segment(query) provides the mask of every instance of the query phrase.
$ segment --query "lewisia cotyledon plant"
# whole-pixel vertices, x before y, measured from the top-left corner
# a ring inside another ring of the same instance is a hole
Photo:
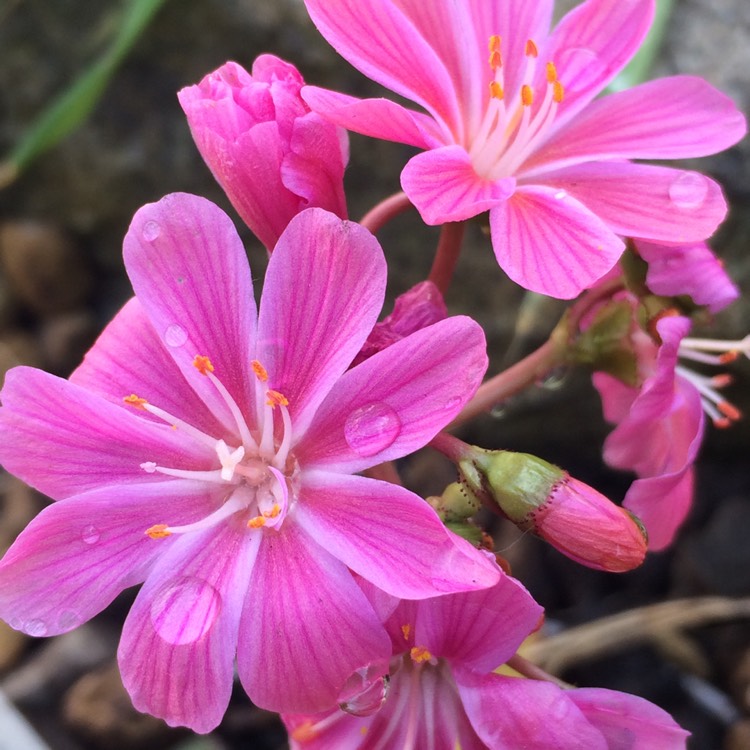
[[[425,149],[409,161],[402,173],[402,187],[428,224],[465,220],[488,210],[493,246],[499,265],[518,283],[531,290],[570,299],[599,279],[614,265],[624,249],[623,236],[684,244],[708,238],[727,211],[718,185],[701,174],[659,166],[633,164],[630,159],[668,159],[704,156],[721,150],[740,140],[746,129],[744,118],[729,99],[700,78],[681,76],[652,81],[625,91],[595,99],[637,51],[652,21],[655,0],[587,0],[573,10],[550,32],[554,0],[456,0],[448,3],[417,0],[304,0],[314,23],[336,50],[364,74],[424,108],[428,114],[413,111],[386,99],[360,100],[338,93],[307,86],[301,94],[314,110],[351,130]]]
[[[487,365],[482,329],[467,317],[450,318],[418,332],[348,369],[372,328],[383,304],[386,270],[382,249],[367,230],[315,208],[295,216],[273,252],[257,314],[245,251],[228,217],[208,200],[175,193],[138,211],[125,238],[124,261],[136,294],[110,324],[68,382],[25,366],[9,372],[2,392],[0,461],[8,469],[57,501],[32,521],[0,563],[0,618],[35,637],[66,632],[104,609],[124,588],[145,581],[126,620],[118,654],[123,681],[137,708],[205,733],[218,724],[229,701],[236,655],[239,678],[255,704],[276,711],[318,711],[332,704],[353,672],[386,669],[392,646],[381,622],[355,581],[353,571],[393,595],[415,599],[494,585],[499,575],[495,563],[447,531],[424,501],[402,487],[353,474],[421,447],[456,415],[480,382]]]

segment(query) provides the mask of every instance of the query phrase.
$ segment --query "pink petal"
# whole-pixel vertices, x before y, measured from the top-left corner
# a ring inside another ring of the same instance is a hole
[[[134,393],[156,406],[186,421],[207,434],[216,435],[223,433],[223,429],[189,385],[150,323],[140,302],[134,297],[123,308],[106,328],[84,358],[83,362],[70,377],[70,382],[101,395],[121,405],[124,397]],[[139,416],[147,416],[147,412],[138,412]]]
[[[233,668],[241,610],[260,536],[237,531],[232,525],[225,524],[208,531],[188,535],[177,540],[160,558],[137,597],[124,626],[118,657],[123,682],[136,708],[164,719],[171,726],[186,726],[200,733],[208,732],[219,724],[228,705],[232,688]],[[163,540],[149,540],[157,546]]]
[[[386,277],[385,259],[378,242],[368,231],[356,224],[343,221],[321,209],[310,209],[296,216],[282,236],[271,258],[265,280],[259,320],[258,358],[269,373],[269,387],[279,391],[288,398],[296,435],[303,434],[317,407],[357,354],[376,321],[383,302]]]
[[[180,480],[173,480],[145,485],[130,485],[96,490],[52,505],[44,509],[21,534],[0,562],[0,616],[14,627],[34,636],[50,636],[71,630],[100,612],[124,589],[143,581],[155,558],[171,546],[171,538],[159,544],[145,535],[145,531],[159,521],[165,503],[169,506],[170,523],[190,522],[205,512],[209,497],[199,484]]]
[[[569,691],[567,695],[582,711],[589,721],[602,732],[608,742],[608,750],[651,750],[655,748],[662,750],[684,750],[689,733],[681,728],[668,713],[643,698],[615,691],[597,688],[580,688]]]
[[[195,355],[208,356],[215,369],[215,375],[231,393],[246,416],[254,414],[254,398],[250,398],[248,384],[254,378],[250,363],[254,356],[256,315],[250,271],[244,249],[231,221],[223,211],[206,199],[176,192],[141,208],[134,217],[124,241],[124,259],[133,287],[153,326],[162,339],[187,380],[213,413],[229,428],[235,423],[224,400],[209,379],[199,374],[193,365]]]
[[[566,127],[557,130],[531,161],[532,166],[558,167],[576,161],[626,158],[631,159],[670,159],[706,156],[727,148],[742,138],[746,131],[746,121],[731,99],[698,77],[676,76],[655,80],[602,98],[593,102],[570,121]]]
[[[366,76],[401,95],[418,103],[451,128],[454,133],[460,131],[461,121],[455,87],[448,70],[429,40],[424,38],[409,16],[411,10],[406,3],[397,4],[391,0],[305,0],[306,7],[317,29],[339,53]]]
[[[468,219],[503,203],[514,193],[516,179],[509,177],[492,181],[479,177],[474,170],[468,153],[461,146],[446,146],[421,153],[411,159],[402,172],[401,179],[402,187],[427,224],[436,225],[441,223]]]
[[[243,609],[238,654],[238,669],[241,681],[252,701],[257,705],[268,710],[301,713],[310,713],[326,709],[334,704],[347,678],[357,670],[374,662],[386,665],[391,653],[390,641],[372,608],[344,565],[319,546],[297,527],[293,519],[287,518],[282,530],[266,532],[256,560],[249,592]]]
[[[634,55],[648,31],[654,15],[654,0],[588,0],[571,10],[558,24],[542,54],[556,65],[559,80],[565,88],[564,98],[559,108],[556,123],[568,121],[597,95],[609,83]],[[540,70],[539,76],[543,76],[544,71]]]
[[[299,504],[296,510],[299,524],[321,546],[357,573],[391,595],[411,599],[420,599],[444,593],[472,590],[492,585],[498,580],[499,572],[495,564],[481,553],[447,531],[429,505],[411,492],[399,486],[362,477],[305,471]]]
[[[443,145],[447,138],[436,122],[424,114],[410,110],[396,103],[384,98],[362,100],[341,93],[307,85],[302,91],[302,96],[311,109],[338,125],[352,131],[373,137],[415,146],[425,149]]]
[[[605,420],[611,423],[617,423],[621,421],[628,415],[633,403],[638,395],[638,389],[629,386],[613,376],[603,372],[593,372],[592,381],[599,394],[602,401],[603,415]]]
[[[484,673],[490,672],[513,656],[521,644],[540,622],[543,610],[519,582],[503,573],[495,586],[482,590],[429,599],[419,604],[414,642],[423,645],[433,654],[448,660],[453,664]]]
[[[648,165],[640,165],[619,161],[615,162],[596,162],[571,166],[539,177],[544,184],[568,193],[605,222],[612,231],[622,236],[637,237],[677,244],[700,241],[711,235],[725,216],[727,207],[718,184],[699,173]]]
[[[90,489],[151,481],[162,482],[163,475],[145,473],[139,465],[150,460],[173,468],[210,469],[213,458],[204,446],[165,423],[160,424],[141,416],[137,409],[116,404],[95,393],[34,368],[18,367],[8,372],[2,392],[0,461],[6,469],[42,492],[58,500]]]
[[[455,417],[477,388],[486,369],[485,339],[482,329],[470,319],[458,315],[418,331],[377,353],[342,376],[329,396],[321,405],[309,430],[297,447],[297,458],[304,467],[314,466],[343,473],[353,473],[387,460],[398,458],[422,447]]]
[[[465,669],[454,668],[454,673],[463,704],[475,730],[489,748],[543,748],[547,750],[610,750],[602,733],[591,724],[565,691],[549,682],[500,676],[496,674],[480,675]]]
[[[571,196],[547,187],[537,185],[520,187],[511,199],[490,211],[490,222],[493,246],[498,262],[508,276],[526,289],[564,299],[570,299],[592,285],[616,263],[624,248],[624,244],[599,218]]]

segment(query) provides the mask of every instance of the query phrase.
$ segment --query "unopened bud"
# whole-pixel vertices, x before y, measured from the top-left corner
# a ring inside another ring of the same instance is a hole
[[[647,538],[644,528],[634,516],[589,486],[575,479],[558,467],[532,455],[505,451],[487,451],[473,447],[458,464],[465,482],[491,509],[498,510],[521,529],[535,534],[575,561],[592,568],[614,572],[626,572],[643,563],[647,548]]]
[[[471,516],[475,515],[482,505],[481,500],[464,484],[455,482],[447,486],[442,496],[432,496],[427,498],[428,502],[438,514],[440,518],[450,530],[462,537],[475,546],[480,547],[487,545],[481,528],[469,520]]]

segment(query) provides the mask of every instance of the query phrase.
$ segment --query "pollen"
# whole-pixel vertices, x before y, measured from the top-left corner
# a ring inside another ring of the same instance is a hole
[[[717,407],[721,413],[731,421],[737,421],[741,419],[742,415],[740,410],[732,404],[726,401],[723,401],[717,404]]]
[[[262,514],[264,518],[268,518],[272,519],[278,517],[281,512],[281,508],[278,504],[274,504],[270,511],[264,511]]]
[[[266,518],[262,516],[256,516],[252,518],[247,522],[247,527],[253,529],[260,528],[264,526],[266,522]]]
[[[560,82],[556,80],[553,84],[553,98],[555,102],[559,104],[563,101],[564,95],[564,87]]]
[[[198,370],[200,374],[205,375],[214,372],[214,367],[210,361],[209,357],[201,355],[196,355],[192,363],[194,367]]]
[[[254,373],[258,379],[262,382],[266,382],[268,379],[268,375],[267,371],[263,366],[258,360],[252,360],[251,365]]]
[[[299,742],[306,742],[317,738],[319,733],[317,727],[313,722],[308,720],[296,727],[291,733],[291,738]]]
[[[489,64],[492,70],[496,70],[502,66],[501,43],[501,38],[497,35],[492,35],[489,39]]]
[[[172,533],[168,528],[167,524],[157,524],[146,530],[145,534],[153,539],[158,539],[165,538],[171,535]]]
[[[546,65],[546,75],[548,83],[553,83],[557,81],[557,72],[556,67],[553,62],[549,61]]]
[[[408,640],[411,632],[411,625],[409,624],[405,624],[401,626],[401,631],[405,640]]]
[[[420,664],[429,661],[433,658],[430,652],[425,648],[421,646],[414,646],[410,651],[410,657],[415,663]]]
[[[143,410],[145,410],[145,406],[148,402],[144,399],[139,397],[135,394],[132,394],[128,396],[123,398],[124,402],[136,408]]]
[[[492,81],[489,85],[490,92],[490,96],[495,99],[502,100],[504,97],[504,91],[502,86],[496,81]]]
[[[521,99],[522,105],[528,107],[533,104],[533,92],[532,88],[528,84],[524,84],[521,89]]]
[[[538,50],[537,46],[533,40],[529,39],[526,43],[525,50],[525,56],[537,58],[538,56]]]
[[[720,364],[727,364],[733,362],[737,360],[739,356],[739,352],[736,350],[731,350],[721,354],[719,357]]]
[[[273,390],[268,390],[266,396],[267,394],[267,399],[266,403],[274,408],[277,406],[288,406],[289,402],[287,398],[281,393],[277,391]]]

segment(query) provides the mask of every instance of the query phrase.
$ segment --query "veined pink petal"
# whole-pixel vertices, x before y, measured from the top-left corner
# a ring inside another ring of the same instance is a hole
[[[588,0],[570,11],[555,28],[542,54],[556,66],[558,78],[566,91],[555,121],[558,127],[589,103],[618,73],[634,55],[647,33],[652,21],[655,7],[654,0]],[[540,70],[540,78],[545,72]]]
[[[162,475],[145,473],[140,464],[151,461],[174,468],[205,469],[210,468],[212,457],[205,447],[184,433],[140,416],[138,411],[123,404],[119,405],[67,381],[33,368],[19,367],[8,371],[2,393],[2,408],[0,412],[0,464],[42,492],[57,500],[95,488],[163,480]]]
[[[345,682],[353,672],[374,662],[387,663],[391,653],[390,641],[371,606],[345,566],[301,531],[292,518],[287,518],[280,532],[270,531],[265,534],[255,565],[242,616],[238,654],[238,670],[243,686],[254,703],[267,710],[307,713],[323,710],[334,704]]]
[[[589,721],[602,732],[608,743],[608,750],[684,750],[689,733],[681,728],[667,712],[642,698],[617,691],[595,688],[580,688],[568,691],[567,695],[581,710]]]
[[[573,298],[600,278],[615,264],[624,249],[624,244],[602,221],[571,196],[562,191],[536,185],[519,188],[511,199],[495,207],[489,214],[493,247],[499,264],[511,279],[527,289],[563,299]]]
[[[604,97],[591,103],[564,127],[557,130],[527,165],[528,169],[559,167],[582,160],[691,158],[709,155],[729,147],[742,138],[747,128],[745,119],[731,99],[700,78],[688,76],[676,76],[656,80]]]
[[[169,506],[170,521],[189,522],[204,514],[211,498],[199,485],[182,480],[140,485],[133,484],[96,490],[54,504],[44,509],[21,534],[0,562],[0,617],[13,626],[33,636],[50,636],[71,630],[100,612],[123,590],[144,580],[154,560],[166,548],[156,544],[143,533],[159,519],[160,507]],[[169,547],[173,540],[168,539],[163,542]]]
[[[162,554],[139,593],[126,621],[118,653],[118,659],[123,682],[136,708],[164,719],[171,726],[184,725],[200,733],[208,732],[219,724],[229,702],[232,686],[234,656],[243,599],[253,567],[260,536],[225,525],[182,537]],[[163,539],[149,539],[151,544],[159,546]]]
[[[192,363],[197,355],[209,357],[215,369],[215,374],[232,395],[246,416],[254,414],[254,399],[249,396],[253,376],[250,363],[254,357],[256,315],[251,276],[244,248],[230,219],[223,211],[206,199],[187,194],[176,193],[141,208],[135,215],[124,242],[124,261],[135,292],[156,331],[188,381],[211,411],[229,428],[235,425],[226,402],[209,379],[199,374]]]
[[[479,385],[486,369],[485,339],[482,329],[468,317],[456,316],[427,327],[391,345],[345,373],[320,407],[310,428],[297,447],[298,459],[306,466],[347,473],[359,471],[381,462],[398,458],[422,447],[455,417]]]
[[[499,579],[499,569],[481,553],[447,531],[432,509],[419,497],[399,486],[363,477],[305,471],[297,514],[300,525],[321,546],[357,573],[388,593],[402,598],[421,599],[444,593],[472,590],[492,585]]]
[[[579,164],[539,176],[544,184],[569,193],[605,222],[612,231],[622,236],[637,237],[677,244],[700,241],[711,235],[725,217],[727,208],[718,183],[698,173],[656,166],[617,161]]]
[[[455,88],[449,72],[429,39],[425,39],[409,16],[409,5],[388,0],[305,0],[306,7],[317,29],[340,54],[365,75],[392,90],[418,103],[449,127],[454,134],[460,136],[462,124]]]
[[[280,239],[268,266],[261,305],[258,333],[258,358],[269,373],[269,386],[288,398],[296,436],[303,434],[318,406],[355,357],[374,325],[383,303],[386,278],[385,260],[378,242],[368,231],[356,224],[344,221],[321,209],[309,209],[294,218]]]
[[[187,419],[191,425],[210,435],[222,435],[222,428],[184,378],[163,342],[157,335],[137,298],[132,298],[107,326],[81,364],[70,376],[70,382],[95,392],[122,406],[124,397],[134,394],[175,416]],[[137,414],[146,418],[151,417],[144,410]]]
[[[426,149],[443,145],[448,138],[433,119],[426,115],[409,109],[387,99],[383,98],[361,100],[345,94],[312,86],[307,86],[302,89],[301,95],[313,111],[317,112],[336,124],[349,130],[373,137],[415,146]]]
[[[483,179],[475,172],[468,153],[461,146],[452,145],[421,152],[410,160],[402,172],[401,183],[404,190],[427,224],[432,225],[468,219],[503,203],[512,195],[515,189],[515,179],[511,177],[494,180]]]
[[[589,722],[584,714],[568,696],[568,692],[549,682],[501,676],[497,674],[481,675],[463,668],[454,668],[454,675],[463,704],[476,732],[489,748],[543,748],[547,750],[610,750],[602,733]]]
[[[431,654],[447,659],[453,664],[484,673],[490,672],[513,656],[523,641],[540,622],[543,610],[519,582],[502,573],[500,579],[495,586],[481,590],[440,597],[419,602],[414,642],[426,647]]]

